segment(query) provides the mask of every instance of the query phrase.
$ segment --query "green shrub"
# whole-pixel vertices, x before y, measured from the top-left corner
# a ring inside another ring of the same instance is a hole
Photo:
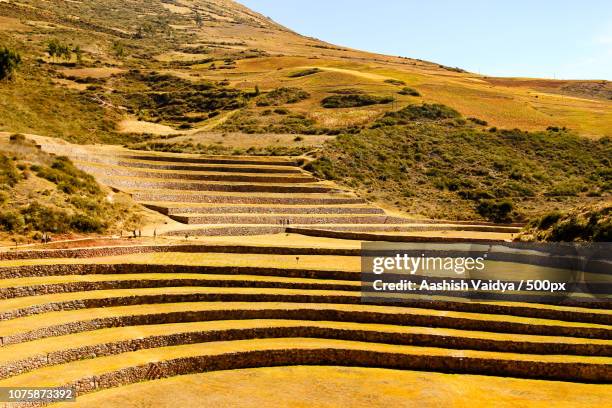
[[[48,207],[35,202],[30,204],[21,211],[26,225],[30,227],[34,230],[57,233],[63,233],[68,231],[69,225],[66,221],[70,218],[66,212]]]
[[[300,71],[289,74],[288,77],[293,78],[297,78],[312,75],[317,73],[322,72],[322,70],[318,68],[311,68],[304,70]]]
[[[447,106],[440,104],[423,104],[421,105],[410,105],[398,111],[392,112],[387,112],[382,119],[376,122],[373,127],[400,125],[404,125],[413,121],[426,120],[432,120],[455,119],[462,117],[457,111]]]
[[[345,95],[335,95],[324,98],[321,102],[321,105],[325,108],[349,108],[367,106],[378,104],[386,104],[394,101],[392,97],[380,97],[364,94],[347,94]]]
[[[407,85],[406,84],[405,82],[401,80],[392,79],[388,79],[383,82],[399,86],[403,85]]]
[[[87,215],[82,214],[78,214],[71,217],[70,222],[70,227],[75,230],[80,232],[87,233],[97,233],[101,232],[106,228],[106,224],[99,219],[94,218]]]
[[[38,166],[31,168],[38,176],[58,185],[58,189],[68,194],[83,193],[92,195],[96,195],[101,193],[100,187],[92,176],[76,168],[68,158],[61,156],[55,159],[50,167]]]
[[[417,97],[422,95],[415,89],[410,87],[403,87],[398,93],[402,95],[410,96],[414,96]]]
[[[260,96],[256,103],[257,105],[262,107],[267,106],[277,106],[279,105],[297,103],[310,97],[309,93],[299,88],[291,87],[281,87]]]
[[[23,178],[15,165],[14,161],[10,158],[0,153],[0,188],[4,184],[10,187],[14,186]]]
[[[488,122],[484,120],[473,117],[469,117],[468,120],[478,125],[485,126],[489,125],[488,124]]]
[[[511,218],[510,216],[513,210],[513,204],[508,201],[503,201],[499,202],[490,200],[482,200],[478,205],[476,209],[479,214],[485,218],[491,221],[501,223],[510,222]]]
[[[19,232],[23,230],[25,226],[25,221],[23,217],[20,213],[13,211],[7,211],[9,212],[0,213],[0,226],[4,231],[11,232]]]
[[[312,173],[316,176],[322,178],[333,180],[337,178],[333,163],[328,157],[324,156],[320,158],[305,165],[304,168]]]
[[[12,77],[14,72],[22,62],[20,54],[15,51],[10,49],[6,47],[2,47],[0,50],[0,80],[6,79],[10,80]]]

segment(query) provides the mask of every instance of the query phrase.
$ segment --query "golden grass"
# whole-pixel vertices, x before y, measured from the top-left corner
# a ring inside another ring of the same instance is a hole
[[[295,407],[304,408],[332,408],[344,406],[381,408],[415,406],[429,408],[444,406],[454,408],[494,407],[499,408],[513,408],[527,405],[534,408],[580,408],[604,406],[612,399],[612,386],[467,375],[459,375],[369,368],[302,366],[220,371],[184,376],[141,383],[103,391],[79,397],[77,402],[61,404],[66,407],[85,408],[102,406],[110,408],[173,408],[179,406],[202,408],[229,406],[239,408]]]

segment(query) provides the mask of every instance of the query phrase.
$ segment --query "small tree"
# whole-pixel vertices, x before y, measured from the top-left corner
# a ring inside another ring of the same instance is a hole
[[[48,44],[47,48],[47,52],[52,59],[56,57],[60,57],[66,60],[70,60],[72,57],[72,51],[69,45],[63,44],[57,39],[52,39]],[[79,50],[80,53],[80,47]]]
[[[194,17],[197,27],[202,27],[203,23],[203,19],[201,15],[197,12],[196,12]]]
[[[120,59],[124,57],[125,55],[125,51],[123,43],[122,43],[118,41],[114,41],[112,47],[113,51],[116,57]]]
[[[82,62],[83,52],[79,45],[77,45],[73,48],[72,53],[73,51],[76,56],[77,59],[77,63],[81,64]]]
[[[53,59],[57,56],[59,51],[60,45],[59,40],[55,39],[53,39],[48,43],[47,48],[47,52],[49,56]]]
[[[21,56],[16,52],[7,48],[8,47],[0,48],[0,80],[5,79],[11,79],[14,71],[21,63]]]

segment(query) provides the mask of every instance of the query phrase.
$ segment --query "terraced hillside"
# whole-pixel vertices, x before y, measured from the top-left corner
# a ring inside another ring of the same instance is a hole
[[[492,303],[479,301],[464,302],[455,297],[415,297],[404,303],[363,303],[360,294],[359,249],[353,241],[320,242],[318,248],[306,238],[293,237],[289,242],[257,246],[209,245],[101,248],[4,253],[0,257],[0,386],[75,386],[79,393],[77,406],[176,406],[177,400],[194,407],[210,404],[276,406],[280,403],[314,406],[342,400],[341,392],[355,404],[381,406],[396,400],[421,404],[445,401],[498,402],[502,405],[528,403],[534,406],[604,406],[612,395],[612,315],[607,303],[558,306],[515,302]],[[219,385],[219,377],[231,384],[239,379],[248,383],[234,393]],[[316,396],[304,391],[314,384],[320,385]],[[505,265],[510,277],[513,265]],[[304,373],[298,366],[311,366]]]
[[[277,233],[287,230],[310,233],[315,229],[327,232],[400,233],[422,231],[468,231],[486,233],[488,238],[503,239],[520,230],[519,226],[468,222],[452,222],[411,219],[392,215],[330,182],[318,180],[298,166],[297,159],[289,157],[209,156],[134,151],[126,149],[81,146],[77,148],[67,144],[59,144],[47,138],[37,138],[43,149],[70,157],[78,168],[96,176],[99,182],[128,193],[139,203],[186,226],[170,230],[162,228],[167,235],[247,235]]]

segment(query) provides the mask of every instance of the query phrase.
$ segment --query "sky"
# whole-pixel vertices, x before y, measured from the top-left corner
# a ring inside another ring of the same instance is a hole
[[[612,79],[612,0],[602,0],[422,0],[237,0],[242,4],[301,34],[314,37],[338,45],[386,54],[417,58],[492,76],[533,77],[564,79]]]

